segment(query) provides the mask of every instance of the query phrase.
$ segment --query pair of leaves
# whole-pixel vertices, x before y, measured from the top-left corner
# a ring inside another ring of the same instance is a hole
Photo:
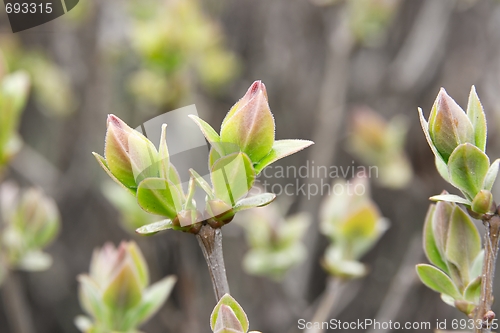
[[[237,301],[233,297],[226,293],[219,301],[213,310],[210,319],[210,326],[213,332],[219,333],[225,332],[244,333],[248,332],[249,326],[249,322],[246,313]]]
[[[272,202],[276,197],[276,195],[271,193],[263,193],[255,196],[247,197],[242,199],[236,203],[233,209],[234,213],[244,210],[253,208],[258,207],[264,206]],[[149,224],[137,229],[136,232],[143,235],[151,235],[161,231],[170,229],[174,229],[175,227],[170,219],[167,219]]]

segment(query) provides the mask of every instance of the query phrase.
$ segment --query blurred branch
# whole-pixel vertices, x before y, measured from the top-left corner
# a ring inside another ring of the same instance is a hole
[[[417,280],[417,276],[415,270],[415,265],[419,263],[423,253],[422,243],[422,239],[420,235],[413,237],[413,238],[398,270],[390,285],[385,297],[375,318],[375,322],[388,322],[395,319],[399,312],[404,308],[403,305],[412,287]],[[391,331],[390,329],[376,329],[372,328],[366,333],[387,333]]]
[[[321,323],[327,321],[339,299],[341,289],[345,286],[345,282],[339,278],[335,277],[330,277],[327,283],[327,287],[325,292],[317,309],[311,321],[311,322],[316,323]],[[323,333],[324,331],[323,325],[320,325],[321,328],[316,328],[314,327],[305,331],[305,333]]]
[[[345,109],[346,97],[348,86],[350,55],[355,44],[348,23],[348,16],[344,14],[346,9],[344,5],[340,10],[335,11],[334,7],[327,9],[324,18],[328,46],[324,68],[324,75],[319,98],[319,108],[313,132],[315,145],[311,147],[308,159],[314,161],[316,165],[329,165],[335,157],[337,143]],[[308,258],[294,277],[297,285],[292,289],[298,290],[298,294],[305,299],[315,261],[315,255],[312,250]],[[317,196],[310,200],[302,200],[299,211],[317,212],[321,196]],[[314,227],[306,236],[304,241],[307,247],[312,249],[317,242],[319,235]],[[309,179],[310,182],[320,183],[323,179],[319,177]],[[317,213],[315,213],[313,218],[317,218]]]
[[[1,293],[4,307],[9,325],[12,333],[35,333],[30,310],[20,282],[19,277],[17,272],[9,272],[1,288]]]
[[[443,54],[444,44],[453,10],[456,4],[456,0],[439,1],[427,0],[420,10],[407,38],[395,59],[390,69],[392,75],[391,82],[391,86],[398,91],[409,91],[424,83],[424,80],[432,75],[432,71],[439,60],[439,53]]]

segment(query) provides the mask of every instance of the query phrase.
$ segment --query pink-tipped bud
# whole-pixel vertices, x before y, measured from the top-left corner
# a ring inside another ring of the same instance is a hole
[[[255,81],[244,96],[234,105],[226,116],[222,124],[221,131],[221,138],[222,142],[237,144],[241,150],[249,156],[254,163],[259,161],[271,151],[274,142],[275,134],[275,126],[274,119],[268,104],[268,98],[265,86],[261,81]]]

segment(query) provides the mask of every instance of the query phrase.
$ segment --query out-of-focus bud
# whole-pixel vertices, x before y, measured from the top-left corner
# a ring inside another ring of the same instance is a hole
[[[113,115],[109,115],[107,121],[107,128],[105,150],[105,162],[110,172],[121,184],[130,189],[135,189],[142,180],[149,177],[158,177],[158,152],[156,148],[145,136],[131,128],[127,124],[117,117]],[[97,156],[99,163],[104,162]]]
[[[221,128],[221,142],[236,143],[243,152],[247,154],[254,163],[259,161],[270,152],[273,146],[275,135],[275,125],[274,118],[269,107],[267,94],[265,86],[261,81],[255,81],[244,96],[231,109],[223,121]]]
[[[60,216],[56,205],[53,199],[47,196],[39,189],[29,189],[23,192],[19,192],[18,188],[14,185],[10,183],[5,183],[0,189],[0,209],[4,222],[3,231],[0,235],[0,242],[6,250],[8,263],[10,267],[28,270],[43,270],[49,267],[51,263],[51,257],[40,251],[50,244],[56,236],[60,228]]]
[[[77,326],[82,327],[84,322],[87,330],[90,325],[108,331],[128,332],[134,330],[143,322],[157,312],[168,296],[175,282],[175,277],[170,276],[154,284],[148,288],[149,280],[149,271],[143,255],[135,242],[122,242],[117,249],[111,243],[105,244],[103,248],[95,250],[92,258],[89,275],[80,275],[80,301],[83,308],[92,318],[94,322],[89,318],[81,317],[76,320]]]
[[[404,150],[405,138],[407,131],[407,122],[405,118],[401,116],[395,116],[391,120],[387,121],[375,111],[367,107],[361,107],[356,109],[352,118],[350,134],[348,138],[348,148],[351,153],[364,164],[377,167],[378,175],[375,179],[381,185],[392,188],[403,188],[410,182],[413,174],[410,164]]]
[[[22,109],[23,109],[28,97],[30,82],[28,75],[23,72],[18,72],[4,76],[0,82],[0,170],[4,166],[21,147],[21,140],[16,133]]]
[[[268,277],[278,281],[284,278],[285,274],[292,268],[301,263],[307,256],[307,250],[303,243],[303,239],[311,222],[311,218],[309,214],[301,213],[289,216],[285,218],[278,208],[279,204],[267,206],[257,210],[248,211],[240,221],[246,232],[246,236],[250,249],[245,255],[243,262],[243,266],[246,272],[255,275]]]
[[[332,187],[336,192],[341,191],[340,195],[331,196],[323,203],[321,211],[321,232],[328,237],[332,242],[323,260],[323,265],[330,274],[345,277],[359,277],[366,271],[358,261],[360,257],[373,247],[387,229],[389,225],[388,221],[382,217],[375,203],[370,199],[368,182],[366,176],[361,176],[352,180],[335,182]]]
[[[230,332],[239,333],[244,333],[248,332],[249,324],[247,316],[243,309],[231,295],[225,294],[219,301],[211,314],[210,323],[211,328],[214,333],[226,333]]]
[[[476,213],[481,214],[493,213],[495,210],[495,205],[493,201],[493,196],[491,192],[487,190],[482,190],[478,192],[478,193],[474,198],[472,202],[471,209],[472,211]]]
[[[474,130],[471,122],[464,111],[446,92],[442,87],[439,93],[431,112],[429,119],[429,133],[433,143],[436,148],[446,162],[456,147],[463,143],[475,144]]]

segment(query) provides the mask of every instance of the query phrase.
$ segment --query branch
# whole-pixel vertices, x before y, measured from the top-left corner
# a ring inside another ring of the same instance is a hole
[[[28,305],[22,288],[19,279],[19,277],[16,272],[9,272],[1,288],[1,293],[4,307],[9,325],[12,333],[35,333],[30,310]]]
[[[223,255],[222,242],[222,234],[221,229],[213,229],[210,225],[206,224],[200,230],[196,237],[201,248],[205,259],[207,263],[215,294],[217,301],[219,301],[226,293],[229,294],[229,289],[226,272]]]
[[[489,219],[484,219],[483,222],[487,228],[484,241],[485,245],[485,254],[482,271],[481,291],[480,302],[475,312],[475,322],[478,323],[479,321],[483,322],[483,328],[475,327],[475,333],[487,333],[491,332],[491,321],[494,317],[494,314],[491,310],[491,306],[493,302],[493,282],[495,270],[495,266],[499,247],[500,219],[500,215],[497,213]]]

